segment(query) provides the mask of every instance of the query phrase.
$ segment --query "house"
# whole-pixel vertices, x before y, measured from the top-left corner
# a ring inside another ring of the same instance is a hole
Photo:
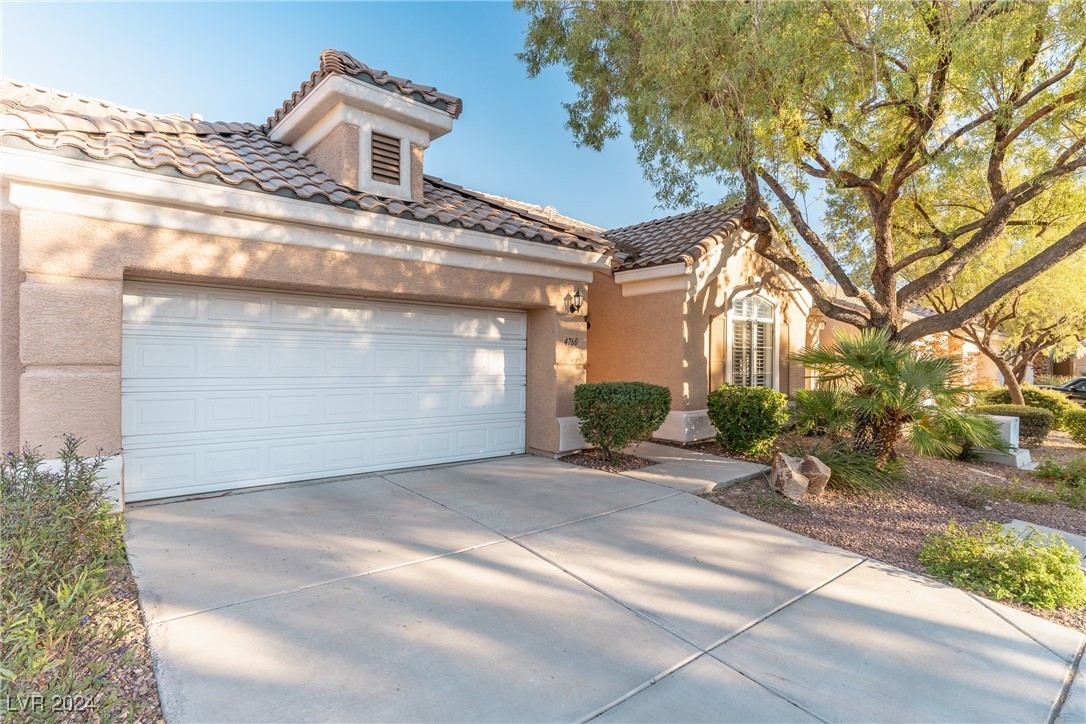
[[[425,174],[425,149],[452,129],[463,108],[460,99],[366,66],[345,53],[326,51],[317,70],[262,126],[153,114],[19,82],[3,81],[3,221],[0,260],[0,446],[9,451],[25,443],[54,450],[62,432],[85,436],[87,449],[124,450],[108,472],[130,501],[523,452],[560,453],[558,419],[572,415],[572,388],[583,381],[587,344],[584,312],[571,313],[568,299],[610,267],[613,246],[593,231],[580,231]]]
[[[342,51],[323,52],[318,69],[261,125],[149,113],[16,81],[3,80],[0,156],[3,165],[0,261],[0,448],[11,450],[27,444],[53,450],[64,432],[85,436],[87,448],[116,452],[106,474],[129,501],[207,494],[222,490],[521,453],[559,455],[585,446],[573,413],[573,388],[584,381],[639,380],[668,386],[674,404],[657,437],[684,442],[713,435],[705,408],[707,392],[723,383],[770,386],[789,395],[811,383],[790,357],[824,333],[807,294],[795,281],[754,253],[733,212],[709,208],[607,231],[534,205],[464,188],[425,173],[426,148],[451,131],[464,106],[459,98],[367,66]]]
[[[604,232],[604,236],[617,246],[614,271],[597,271],[591,287],[591,344],[586,377],[589,382],[639,380],[667,386],[672,394],[672,410],[655,437],[684,443],[716,434],[706,412],[707,393],[725,383],[771,387],[789,395],[806,386],[805,369],[789,357],[811,343],[813,331],[807,323],[812,298],[794,279],[753,251],[750,236],[741,230],[738,212],[711,207]],[[563,430],[577,423],[569,420]]]

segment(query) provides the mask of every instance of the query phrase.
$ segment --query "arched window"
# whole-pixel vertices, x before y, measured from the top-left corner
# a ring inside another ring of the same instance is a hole
[[[731,325],[731,348],[729,353],[730,383],[734,385],[774,387],[775,347],[776,330],[773,304],[755,295],[734,300],[729,314]]]

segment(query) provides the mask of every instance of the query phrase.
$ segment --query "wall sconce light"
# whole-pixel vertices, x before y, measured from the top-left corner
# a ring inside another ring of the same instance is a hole
[[[583,296],[580,290],[576,289],[573,295],[567,294],[564,299],[567,307],[570,314],[575,314],[581,310],[584,300]]]

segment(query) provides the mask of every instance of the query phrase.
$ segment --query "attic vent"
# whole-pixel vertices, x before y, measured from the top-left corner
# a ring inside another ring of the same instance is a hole
[[[377,132],[373,132],[371,141],[372,179],[394,185],[399,185],[401,177],[400,162],[400,140]]]

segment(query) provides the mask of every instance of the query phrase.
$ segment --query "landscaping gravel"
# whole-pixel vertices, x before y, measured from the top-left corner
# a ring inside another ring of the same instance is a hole
[[[620,453],[613,459],[606,457],[597,448],[572,454],[561,458],[563,462],[574,464],[589,468],[614,473],[618,473],[647,467],[658,464],[654,461],[627,454]]]
[[[115,566],[110,574],[111,595],[94,615],[101,632],[96,642],[72,654],[82,670],[88,670],[95,664],[105,661],[109,664],[104,686],[94,695],[92,706],[83,711],[53,712],[51,718],[57,721],[85,721],[164,722],[144,621],[138,602],[138,591],[127,561],[123,565]],[[102,705],[110,694],[118,704],[111,706]],[[77,696],[83,696],[82,692],[71,692]]]
[[[898,451],[905,459],[904,476],[890,495],[844,495],[828,489],[820,499],[805,498],[801,504],[794,504],[772,492],[763,477],[705,495],[708,499],[758,519],[819,540],[921,574],[925,568],[917,559],[917,553],[929,536],[943,533],[951,519],[966,524],[984,520],[1003,524],[1016,519],[1086,536],[1086,511],[1074,509],[1062,503],[1032,504],[986,499],[973,490],[978,484],[1023,486],[1054,491],[1053,485],[1022,471],[998,465],[918,457]],[[1086,449],[1076,445],[1063,433],[1052,433],[1046,445],[1034,452],[1034,460],[1052,459],[1062,463],[1075,456],[1086,455]],[[1086,611],[1042,611],[1015,606],[1086,633]]]

